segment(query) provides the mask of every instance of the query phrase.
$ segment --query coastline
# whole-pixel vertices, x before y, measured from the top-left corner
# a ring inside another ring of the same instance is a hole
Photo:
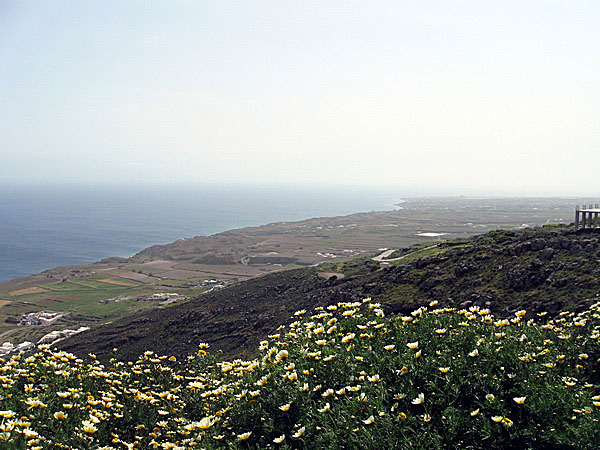
[[[343,215],[363,211],[392,209],[397,197],[393,191],[369,189],[361,191],[354,188],[280,187],[271,190],[261,186],[229,186],[211,185],[190,187],[178,186],[4,186],[0,193],[0,256],[0,282],[34,274],[57,266],[89,264],[107,257],[129,257],[154,244],[171,242],[181,238],[202,235],[206,236],[234,229],[279,221],[295,221],[314,217]]]

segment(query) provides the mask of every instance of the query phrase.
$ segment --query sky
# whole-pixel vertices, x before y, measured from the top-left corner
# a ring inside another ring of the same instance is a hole
[[[461,1],[351,1],[329,1],[71,0],[0,0],[0,182],[28,184],[80,183],[105,185],[118,183],[312,185],[341,184],[387,186],[430,194],[543,195],[599,195],[600,151],[600,1]]]

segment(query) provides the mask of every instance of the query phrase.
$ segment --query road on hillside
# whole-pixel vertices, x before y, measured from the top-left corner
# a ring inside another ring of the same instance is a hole
[[[372,258],[373,261],[382,262],[392,262],[401,260],[415,253],[437,247],[440,244],[435,244],[428,247],[422,248],[399,257],[390,259],[385,259],[396,251],[396,249],[387,250],[379,255]]]

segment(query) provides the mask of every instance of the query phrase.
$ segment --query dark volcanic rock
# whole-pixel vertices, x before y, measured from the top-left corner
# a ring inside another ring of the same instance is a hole
[[[546,240],[541,238],[537,238],[539,239],[534,239],[531,243],[531,250],[534,251],[538,251],[543,249],[546,248],[547,244]]]

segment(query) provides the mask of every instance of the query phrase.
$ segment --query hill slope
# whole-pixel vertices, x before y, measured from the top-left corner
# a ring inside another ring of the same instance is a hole
[[[198,342],[208,342],[212,348],[223,351],[225,357],[249,356],[255,353],[258,342],[282,323],[286,323],[291,313],[296,310],[372,296],[381,301],[388,312],[407,312],[434,299],[443,299],[446,305],[479,305],[503,316],[522,308],[535,312],[546,310],[553,314],[563,309],[578,309],[585,299],[596,296],[600,283],[600,230],[577,232],[566,226],[553,226],[519,231],[496,231],[457,242],[442,243],[436,249],[437,254],[405,263],[401,260],[382,268],[374,261],[363,259],[336,266],[300,269],[270,274],[202,295],[184,304],[145,312],[91,330],[59,343],[60,348],[80,354],[97,353],[100,357],[109,355],[113,347],[117,347],[123,357],[132,358],[147,350],[178,355],[187,354],[195,349]],[[318,273],[324,271],[344,271],[347,276],[324,279]]]

